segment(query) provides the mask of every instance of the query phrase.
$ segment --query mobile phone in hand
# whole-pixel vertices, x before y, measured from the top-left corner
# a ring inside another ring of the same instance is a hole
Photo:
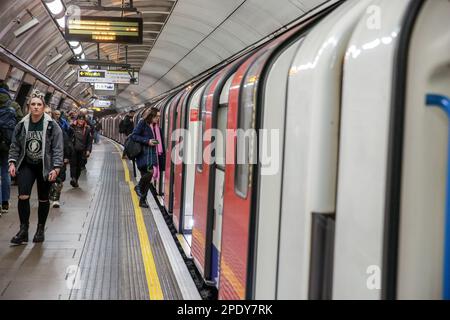
[[[152,143],[156,145],[160,143],[159,142],[157,139],[154,139],[153,138]]]

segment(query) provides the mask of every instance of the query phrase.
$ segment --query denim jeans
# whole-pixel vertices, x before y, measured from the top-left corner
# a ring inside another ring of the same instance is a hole
[[[9,201],[10,197],[10,189],[11,181],[10,176],[8,171],[9,167],[8,162],[8,154],[6,154],[0,153],[1,179],[1,201]]]

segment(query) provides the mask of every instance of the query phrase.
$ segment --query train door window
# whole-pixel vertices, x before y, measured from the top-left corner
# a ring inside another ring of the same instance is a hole
[[[262,65],[266,60],[267,52],[257,60],[250,68],[245,76],[244,80],[241,87],[238,115],[238,126],[236,150],[235,190],[236,194],[246,200],[248,192],[248,188],[251,184],[252,166],[257,158],[257,146],[255,126],[256,96],[257,85]]]
[[[225,144],[226,138],[227,123],[228,113],[228,103],[229,91],[233,78],[234,77],[230,77],[225,84],[220,95],[218,115],[218,129],[222,135],[222,139],[217,139],[216,152],[216,165],[219,170],[225,171],[226,147],[226,142]]]
[[[198,129],[198,133],[197,154],[198,163],[197,166],[197,171],[202,173],[203,169],[203,163],[204,143],[203,139],[204,137],[204,132],[206,125],[206,115],[207,111],[206,108],[206,104],[207,98],[213,82],[214,76],[208,84],[202,94],[200,99],[199,122]]]
[[[171,100],[169,100],[166,105],[165,109],[164,124],[164,132],[165,146],[168,147],[169,145],[169,139],[168,135],[169,135],[168,131],[169,127],[169,122],[170,112]]]

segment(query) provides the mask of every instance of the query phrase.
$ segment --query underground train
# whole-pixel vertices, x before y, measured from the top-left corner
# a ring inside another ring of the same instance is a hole
[[[447,186],[450,176],[449,164],[450,62],[450,2],[446,0],[348,0],[300,22],[282,34],[224,66],[152,104],[160,109],[166,153],[165,171],[156,185],[166,211],[171,215],[178,233],[191,235],[192,257],[205,282],[218,288],[219,299],[450,299],[450,198]],[[102,118],[105,136],[124,143],[118,132],[118,125],[123,114]],[[148,107],[141,107],[134,118],[137,122]],[[237,130],[252,133],[238,140]]]

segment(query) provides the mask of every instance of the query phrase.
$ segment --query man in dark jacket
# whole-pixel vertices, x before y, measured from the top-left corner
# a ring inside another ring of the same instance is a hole
[[[126,139],[129,135],[133,133],[134,127],[134,118],[135,112],[134,110],[130,110],[128,114],[124,117],[119,124],[119,133],[124,134]],[[126,158],[125,151],[122,156],[122,158]]]
[[[123,134],[125,134],[127,136],[133,133],[134,127],[134,117],[135,113],[132,109],[124,118],[122,121],[123,121]]]
[[[10,189],[11,182],[10,177],[8,171],[8,156],[10,140],[9,139],[7,143],[5,139],[4,145],[5,147],[0,150],[0,157],[1,185],[1,206],[0,217],[2,213],[7,213],[9,209]],[[11,116],[13,120],[14,118],[13,112],[15,114],[15,124],[22,120],[23,116],[22,110],[18,103],[12,100],[9,91],[9,87],[5,82],[1,81],[0,84],[0,110],[6,110],[6,108],[11,108]],[[12,127],[11,133],[14,128]]]
[[[73,148],[73,153],[70,162],[71,176],[71,180],[70,184],[75,188],[79,187],[78,180],[81,174],[82,166],[90,155],[92,151],[92,147],[91,128],[87,124],[86,119],[83,115],[79,115],[76,121],[71,125],[72,133],[72,137],[71,137]]]

